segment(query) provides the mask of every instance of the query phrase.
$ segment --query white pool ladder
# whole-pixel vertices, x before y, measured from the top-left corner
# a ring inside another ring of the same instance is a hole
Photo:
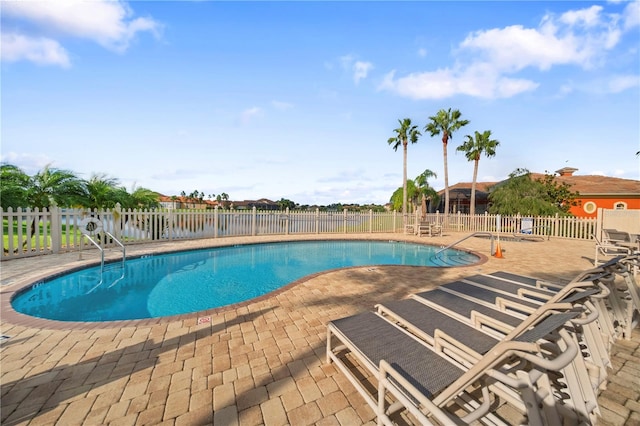
[[[104,255],[105,249],[94,237],[97,235],[101,234],[105,237],[108,237],[119,246],[122,252],[122,275],[108,287],[111,287],[124,278],[125,270],[126,250],[124,244],[109,232],[103,229],[102,222],[98,219],[94,217],[90,217],[83,219],[80,223],[80,231],[100,252],[101,259],[100,268],[100,279],[97,285],[87,292],[90,293],[102,284],[104,279]]]

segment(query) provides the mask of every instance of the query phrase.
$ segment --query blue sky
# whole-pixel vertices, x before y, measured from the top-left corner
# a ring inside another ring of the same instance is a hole
[[[473,166],[457,148],[468,134],[489,129],[500,144],[493,159],[480,159],[478,181],[499,181],[519,167],[542,173],[568,167],[578,168],[577,175],[595,174],[640,180],[640,77],[640,2],[480,2],[338,2],[275,2],[97,1],[46,1],[1,2],[1,159],[32,174],[46,165],[72,170],[85,179],[96,173],[118,178],[128,190],[139,185],[171,196],[196,190],[209,194],[227,193],[231,199],[286,198],[302,204],[385,203],[402,183],[402,154],[387,144],[400,119],[409,118],[422,129],[438,109],[457,108],[471,123],[453,136],[448,148],[450,184],[472,181]],[[442,142],[424,132],[417,144],[408,147],[408,178],[414,178],[428,168],[438,175],[429,183],[438,190],[444,187]]]

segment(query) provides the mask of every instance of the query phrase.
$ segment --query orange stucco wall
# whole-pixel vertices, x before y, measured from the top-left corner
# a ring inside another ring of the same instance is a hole
[[[580,205],[571,207],[570,212],[577,217],[596,217],[598,208],[609,209],[614,209],[616,204],[621,202],[626,204],[626,209],[640,209],[640,194],[636,198],[623,197],[608,197],[604,198],[590,197],[579,198]],[[590,206],[594,210],[591,212]],[[594,203],[596,207],[592,207]]]

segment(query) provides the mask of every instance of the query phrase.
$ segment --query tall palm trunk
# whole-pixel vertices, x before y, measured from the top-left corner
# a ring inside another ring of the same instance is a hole
[[[31,234],[30,234],[32,239],[35,234],[36,230],[36,218],[32,219],[30,226]],[[29,238],[28,236],[25,236],[22,244],[23,250],[26,249]],[[16,252],[17,252],[17,248],[13,251]]]
[[[408,144],[405,142],[403,145],[403,213],[403,225],[407,225],[407,203],[408,199],[407,182],[407,148]]]
[[[448,135],[446,131],[445,131],[442,138],[443,146],[444,175],[445,193],[445,209],[444,207],[445,218],[447,218],[449,213],[450,199],[449,187],[448,174],[448,156],[447,152],[448,140]]]
[[[470,215],[472,218],[475,214],[475,209],[476,189],[477,173],[478,169],[479,157],[477,157],[474,162],[474,168],[472,184],[471,190],[470,209]]]

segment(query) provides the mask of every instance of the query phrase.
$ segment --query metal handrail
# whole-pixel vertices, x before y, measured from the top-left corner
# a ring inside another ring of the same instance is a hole
[[[491,241],[491,253],[493,253],[494,245],[493,247],[493,242],[495,237],[493,233],[487,232],[476,232],[474,233],[469,235],[462,238],[462,239],[458,240],[451,244],[437,251],[434,255],[435,256],[444,251],[453,247],[463,241],[469,238],[476,236],[489,236]]]
[[[101,264],[100,271],[101,279],[100,283],[102,280],[102,276],[104,268],[104,248],[92,238],[87,234],[81,234],[83,235],[93,244],[98,248],[101,254]]]
[[[102,231],[107,235],[116,243],[121,247],[122,251],[122,262],[124,268],[124,266],[126,255],[126,250],[124,244],[115,237],[114,235],[107,231]]]
[[[101,254],[100,275],[100,279],[98,283],[90,290],[86,293],[90,293],[103,284],[104,276],[104,248],[89,235],[85,233],[82,234],[93,244],[98,248]],[[109,237],[122,248],[122,275],[115,281],[108,287],[111,287],[124,278],[125,274],[125,270],[126,250],[124,244],[115,237],[114,235],[107,231],[103,230],[102,232]]]

